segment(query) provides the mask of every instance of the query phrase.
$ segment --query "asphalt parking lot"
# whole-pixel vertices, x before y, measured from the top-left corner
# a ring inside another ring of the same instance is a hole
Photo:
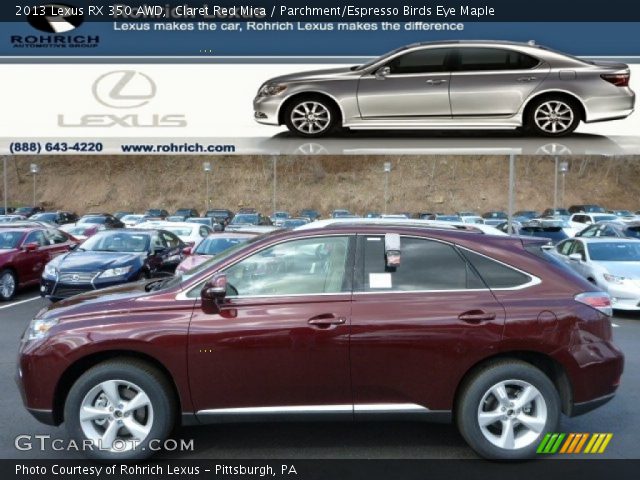
[[[225,458],[248,459],[290,458],[295,459],[339,458],[354,459],[415,459],[446,458],[450,459],[477,458],[452,425],[413,423],[378,422],[374,423],[306,423],[252,424],[193,427],[177,430],[175,438],[194,439],[194,452],[180,453],[174,452],[161,454],[168,458],[221,459]],[[23,407],[14,379],[18,341],[26,325],[39,309],[48,303],[39,297],[37,290],[29,290],[20,293],[12,302],[0,304],[0,420],[0,459],[78,459],[80,454],[73,451],[35,450],[21,451],[14,447],[15,439],[18,435],[49,435],[53,438],[67,439],[65,429],[42,425],[30,416]],[[563,418],[561,428],[563,432],[614,433],[606,452],[598,458],[640,458],[640,451],[638,447],[640,388],[640,314],[622,314],[614,317],[614,338],[626,355],[625,373],[617,396],[603,407],[583,416],[570,419]]]

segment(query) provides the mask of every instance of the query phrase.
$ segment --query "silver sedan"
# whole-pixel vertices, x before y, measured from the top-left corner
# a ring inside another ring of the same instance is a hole
[[[561,259],[577,273],[609,293],[612,298],[612,305],[614,309],[640,311],[640,240],[616,238],[591,238],[581,237],[566,240],[558,244],[552,252]]]
[[[576,129],[580,121],[593,122],[625,118],[633,112],[636,94],[629,88],[630,70],[626,64],[587,61],[532,44],[485,41],[459,41],[413,44],[388,53],[364,65],[292,74],[270,79],[261,86],[254,101],[254,117],[257,122],[270,125],[285,125],[295,134],[307,137],[324,136],[342,127],[353,129],[514,129],[522,127],[535,134],[552,137],[567,135]]]

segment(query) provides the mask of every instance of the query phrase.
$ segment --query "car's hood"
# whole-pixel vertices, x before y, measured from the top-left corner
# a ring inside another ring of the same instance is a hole
[[[355,74],[354,73],[349,66],[329,69],[315,70],[305,72],[301,72],[275,77],[264,83],[279,83],[298,82],[314,80],[324,80],[345,77],[343,76]]]
[[[613,262],[595,261],[594,263],[605,270],[609,273],[613,275],[633,279],[640,279],[640,262]]]
[[[142,258],[147,254],[141,253],[107,252],[100,252],[76,250],[55,258],[53,264],[62,272],[81,272],[85,271],[89,272],[111,268],[121,265],[127,265],[138,259]]]

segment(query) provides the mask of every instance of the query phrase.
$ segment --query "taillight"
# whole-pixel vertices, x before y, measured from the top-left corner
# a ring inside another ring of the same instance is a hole
[[[616,86],[621,87],[628,87],[630,78],[630,74],[628,71],[627,73],[609,74],[601,74],[601,78],[610,83]]]
[[[613,315],[612,305],[610,296],[604,292],[586,292],[574,296],[575,300],[591,307],[610,317]]]

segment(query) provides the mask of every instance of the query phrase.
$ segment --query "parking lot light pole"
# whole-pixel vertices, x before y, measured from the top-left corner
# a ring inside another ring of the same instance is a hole
[[[39,165],[35,163],[31,163],[30,166],[30,172],[32,173],[33,177],[33,207],[37,206],[36,205],[36,176],[39,172]]]
[[[510,153],[509,160],[509,176],[508,199],[508,219],[507,230],[509,234],[514,234],[513,225],[514,201],[515,168],[515,155]]]
[[[8,182],[7,161],[7,156],[3,156],[3,174],[4,184],[3,197],[4,215],[8,214]]]
[[[554,216],[556,211],[558,207],[558,168],[559,170],[558,158],[556,155],[554,158],[555,165],[554,170],[554,190],[553,211]]]
[[[388,213],[389,193],[389,177],[391,170],[391,162],[386,161],[388,162],[384,162],[384,171],[385,177],[384,184],[384,213],[386,214]]]
[[[212,167],[211,162],[207,161],[203,162],[203,167],[205,174],[206,189],[205,208],[205,214],[206,216],[206,212],[209,210],[210,204],[210,196],[209,179],[210,173],[211,175]]]
[[[561,199],[561,203],[564,205],[566,175],[568,172],[569,165],[567,161],[563,161],[559,163],[557,171],[562,175],[562,180]]]
[[[277,187],[277,157],[274,156],[272,159],[273,169],[273,180],[272,203],[272,214],[275,214],[277,207],[276,203]]]

